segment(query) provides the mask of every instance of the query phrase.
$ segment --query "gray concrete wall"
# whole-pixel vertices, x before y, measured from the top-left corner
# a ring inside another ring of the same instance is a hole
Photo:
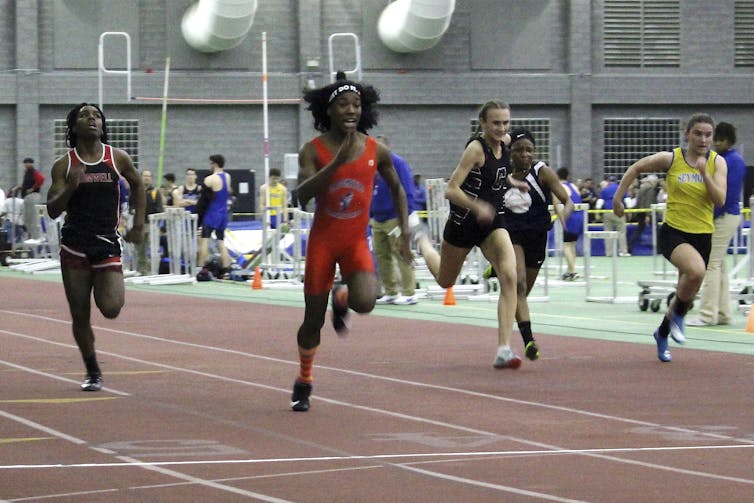
[[[754,156],[752,68],[733,68],[733,0],[716,1],[713,9],[706,0],[681,1],[681,67],[668,69],[605,69],[602,59],[602,0],[538,0],[524,3],[513,0],[459,0],[448,31],[437,46],[420,54],[395,54],[384,47],[377,36],[377,19],[390,0],[261,0],[249,36],[239,47],[214,56],[198,53],[183,42],[179,20],[193,0],[109,0],[101,5],[120,14],[114,18],[105,11],[76,14],[77,0],[0,0],[0,124],[5,132],[0,142],[0,186],[6,188],[18,179],[21,158],[31,154],[46,173],[52,163],[52,123],[79,101],[97,102],[96,47],[100,31],[118,29],[133,31],[133,96],[161,97],[165,57],[171,56],[170,96],[180,97],[227,98],[261,98],[261,32],[267,32],[270,98],[297,98],[310,79],[318,86],[328,81],[328,35],[337,32],[353,32],[360,36],[364,79],[381,90],[381,122],[375,132],[391,136],[393,148],[426,177],[446,177],[457,163],[478,105],[495,97],[512,103],[514,117],[550,118],[552,149],[558,148],[564,164],[570,165],[575,176],[602,177],[602,120],[607,117],[686,117],[699,110],[738,126],[742,149]],[[164,170],[181,174],[187,166],[205,167],[208,153],[223,152],[233,166],[263,171],[261,105],[169,105]],[[128,100],[124,78],[104,77],[104,107],[108,118],[140,120],[140,159],[143,167],[155,167],[159,153],[160,103]],[[284,152],[296,152],[303,141],[314,135],[309,114],[303,106],[272,104],[270,108],[271,166],[281,166]],[[350,67],[354,59],[349,45],[335,46],[335,66]],[[122,57],[122,47],[108,47],[115,67]]]

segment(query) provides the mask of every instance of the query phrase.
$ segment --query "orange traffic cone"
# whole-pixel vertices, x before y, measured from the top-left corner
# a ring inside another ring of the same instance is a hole
[[[262,281],[262,276],[261,267],[257,266],[256,265],[254,272],[252,283],[252,289],[261,289],[263,288]]]
[[[745,331],[748,333],[754,333],[754,305],[753,303],[749,311],[747,322],[745,327]]]
[[[456,305],[456,302],[452,287],[450,287],[446,289],[443,305],[452,306]]]

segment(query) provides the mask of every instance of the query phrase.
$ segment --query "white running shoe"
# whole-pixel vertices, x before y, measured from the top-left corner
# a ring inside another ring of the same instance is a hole
[[[398,295],[383,295],[383,296],[379,298],[376,300],[376,304],[381,305],[394,304],[396,299],[400,298],[399,297]]]
[[[522,361],[520,357],[513,352],[510,348],[498,351],[498,353],[493,364],[494,367],[499,369],[506,368],[516,369],[520,367]]]
[[[414,295],[410,296],[406,296],[400,295],[402,296],[399,296],[393,300],[392,304],[397,305],[413,305],[417,303],[417,299]]]
[[[709,326],[712,324],[705,321],[700,318],[691,318],[687,320],[685,320],[685,324],[688,326],[693,326],[698,327]]]

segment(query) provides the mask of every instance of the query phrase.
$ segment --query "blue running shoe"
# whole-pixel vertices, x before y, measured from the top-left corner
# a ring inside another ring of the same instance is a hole
[[[663,362],[671,362],[672,358],[671,354],[668,348],[668,337],[660,337],[658,328],[653,334],[655,340],[657,345],[657,351],[658,359]]]
[[[680,344],[684,344],[686,340],[684,333],[684,317],[679,315],[672,310],[669,317],[670,323],[670,336],[676,343]]]

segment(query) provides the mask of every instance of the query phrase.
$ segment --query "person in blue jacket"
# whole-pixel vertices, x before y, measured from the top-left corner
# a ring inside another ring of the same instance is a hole
[[[397,212],[388,185],[379,173],[376,173],[373,194],[370,210],[370,224],[372,232],[373,251],[377,260],[378,274],[384,290],[384,295],[377,299],[376,304],[412,305],[417,303],[415,292],[416,283],[413,265],[403,260],[400,254],[400,230]],[[415,211],[414,202],[414,186],[411,168],[406,160],[391,151],[390,153],[396,171],[406,194],[409,214]],[[389,147],[389,139],[384,136],[377,136],[376,140]],[[415,219],[415,215],[409,218],[409,224]]]

